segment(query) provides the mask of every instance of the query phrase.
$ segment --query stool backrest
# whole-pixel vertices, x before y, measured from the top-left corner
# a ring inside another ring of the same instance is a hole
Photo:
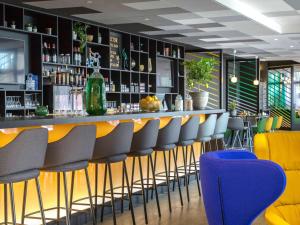
[[[229,118],[228,125],[228,129],[237,131],[238,130],[243,130],[244,128],[244,122],[242,118],[238,117],[231,117],[233,118]]]
[[[282,125],[283,121],[283,116],[279,116],[278,119],[277,126],[276,124],[276,129],[280,129]]]
[[[278,116],[274,116],[272,126],[272,130],[275,130],[277,126],[278,120]]]
[[[0,149],[0,176],[4,176],[29,170],[38,169],[42,167],[44,163],[45,156],[48,140],[48,130],[44,128],[39,128],[35,129],[30,129],[22,131],[14,140],[5,146]]]
[[[191,116],[187,122],[181,126],[179,140],[179,142],[186,141],[194,140],[198,137],[197,136],[199,125],[200,120],[199,116]]]
[[[60,166],[76,162],[85,161],[89,160],[91,158],[94,147],[96,136],[96,125],[80,125],[75,127],[64,137],[57,141],[48,144],[45,162],[44,167],[47,168],[51,167]]]
[[[264,133],[265,131],[266,124],[267,120],[267,118],[263,118],[259,120],[257,126],[257,133]]]
[[[182,118],[180,117],[174,117],[176,118],[172,118],[170,122],[164,127],[159,130],[157,141],[156,145],[157,147],[167,145],[174,144],[178,143],[181,125]]]
[[[266,132],[270,132],[272,128],[273,121],[273,117],[269,117],[266,122],[265,130]]]
[[[219,117],[216,122],[216,124],[214,134],[224,134],[226,132],[229,118],[229,114],[230,113],[226,112],[224,113],[220,116]]]
[[[134,124],[131,122],[124,122],[126,123],[122,123],[118,124],[114,130],[105,136],[103,137],[97,138],[93,155],[92,159],[100,159],[118,155],[125,154],[129,153],[132,141]]]
[[[200,124],[198,130],[197,139],[200,139],[206,137],[210,137],[214,134],[217,118],[217,114],[211,114],[204,122]]]
[[[155,147],[157,140],[160,122],[160,120],[156,119],[152,120],[150,120],[146,123],[142,129],[134,133],[133,136],[131,147],[131,151],[138,151],[151,149]]]

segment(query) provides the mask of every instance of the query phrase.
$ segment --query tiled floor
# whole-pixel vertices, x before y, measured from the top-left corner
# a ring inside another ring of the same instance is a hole
[[[183,189],[184,205],[185,206],[181,207],[179,199],[178,190],[172,193],[172,213],[169,213],[168,207],[167,194],[160,194],[160,199],[162,216],[163,217],[159,218],[157,213],[155,200],[150,201],[148,205],[148,211],[149,225],[208,225],[205,215],[202,199],[198,196],[196,182],[194,181],[190,187],[190,195],[191,199],[190,203],[187,202],[185,193],[185,189]],[[128,210],[123,214],[118,213],[117,218],[118,225],[131,225],[131,216]],[[137,225],[141,225],[145,224],[144,219],[143,207],[141,203],[140,205],[135,207],[136,221]],[[252,225],[266,225],[261,215]],[[109,225],[113,224],[111,216],[105,218],[104,222],[99,224],[105,225]]]

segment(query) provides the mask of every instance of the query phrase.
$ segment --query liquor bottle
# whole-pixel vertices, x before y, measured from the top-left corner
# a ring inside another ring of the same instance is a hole
[[[43,53],[43,61],[45,62],[49,62],[50,61],[50,57],[47,44],[48,43],[44,42]]]
[[[74,65],[78,65],[78,58],[77,49],[75,46],[73,49],[73,55]]]
[[[57,63],[57,56],[56,47],[54,43],[52,46],[52,53],[51,51],[52,55],[51,58],[53,63]]]
[[[78,65],[82,65],[82,57],[79,46],[77,49],[78,55]]]
[[[45,62],[51,62],[51,46],[48,42],[47,49],[48,54],[46,58],[47,58],[47,61]]]

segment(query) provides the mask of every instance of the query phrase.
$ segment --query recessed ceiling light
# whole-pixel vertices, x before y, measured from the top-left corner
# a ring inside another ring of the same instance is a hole
[[[279,33],[282,33],[282,30],[280,25],[276,22],[270,18],[259,12],[259,9],[254,8],[247,4],[239,0],[214,0],[217,2],[224,6],[225,6],[249,18]]]
[[[294,48],[293,44],[292,46],[291,44],[290,48]]]
[[[90,0],[89,0],[85,2],[88,4],[92,4],[94,2]]]
[[[275,38],[274,37],[274,41],[277,41],[279,39]]]
[[[147,21],[151,20],[148,18],[143,19],[146,21]]]

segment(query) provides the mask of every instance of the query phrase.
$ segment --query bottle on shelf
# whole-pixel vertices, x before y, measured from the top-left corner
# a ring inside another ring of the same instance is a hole
[[[78,56],[77,49],[75,46],[73,49],[73,57],[74,65],[78,65]]]
[[[79,46],[77,49],[78,55],[78,65],[82,65],[82,57]]]
[[[45,42],[44,41],[43,54],[43,61],[46,62],[50,62],[50,56],[47,43]]]
[[[56,46],[53,42],[51,54],[51,58],[53,63],[57,63],[57,55]]]

